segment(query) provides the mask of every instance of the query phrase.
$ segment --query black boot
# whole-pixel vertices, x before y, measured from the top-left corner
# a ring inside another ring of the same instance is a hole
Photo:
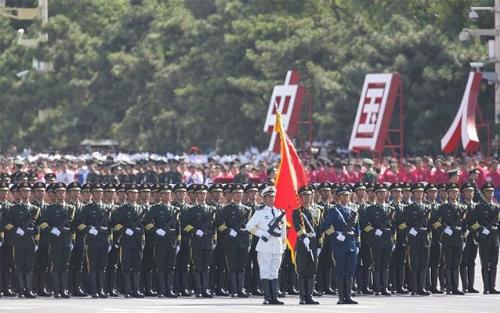
[[[159,295],[153,290],[153,272],[151,271],[147,271],[146,274],[145,284],[146,282],[145,291],[145,296],[151,297],[155,297]]]
[[[410,273],[411,274],[410,281],[411,291],[411,295],[417,295],[418,288],[417,283],[418,285],[418,274],[417,270],[411,270]]]
[[[382,281],[381,290],[381,294],[385,296],[391,296],[391,294],[388,290],[387,287],[388,285],[389,271],[386,269],[385,268],[382,272]]]
[[[144,294],[140,291],[140,273],[138,270],[137,272],[133,272],[133,290],[132,297],[137,298],[144,298]]]
[[[468,292],[471,293],[479,293],[479,291],[474,288],[475,276],[475,266],[469,266],[468,269]]]
[[[281,305],[285,304],[283,302],[278,300],[278,279],[274,279],[272,280],[268,280],[269,287],[271,300],[270,300],[269,304],[276,305]]]
[[[177,298],[177,294],[174,291],[174,272],[168,272],[166,275],[166,296],[170,298]]]
[[[446,289],[446,275],[444,265],[440,265],[440,266],[438,270],[438,274],[439,282],[442,294],[443,293],[444,293]]]
[[[398,269],[397,289],[397,293],[400,294],[409,294],[408,290],[404,288],[405,282],[405,270],[404,265],[403,267]]]
[[[459,281],[459,269],[454,269],[452,273],[453,277],[452,278],[453,287],[452,292],[454,295],[464,295],[464,292],[463,292],[458,289]]]
[[[68,272],[67,270],[63,270],[61,274],[61,297],[64,298],[70,298],[70,294],[68,288]]]
[[[338,299],[339,299],[337,303],[338,305],[342,304],[346,304],[345,301],[346,298],[345,293],[346,292],[345,288],[345,284],[342,280],[338,280]]]
[[[26,283],[25,288],[26,286],[25,297],[28,298],[36,298],[36,295],[33,290],[33,277],[32,273],[26,273],[25,277],[26,279]]]
[[[74,284],[73,295],[74,296],[81,297],[85,297],[87,296],[86,292],[82,289],[82,279],[83,275],[82,271],[76,271],[74,274],[74,278],[73,285],[70,285],[72,288]]]
[[[465,293],[469,292],[468,291],[468,269],[466,265],[462,265],[461,267],[460,265],[460,275],[462,286],[462,291]]]
[[[481,271],[482,275],[483,283],[483,294],[489,294],[490,287],[490,283],[489,278],[490,278],[489,269],[486,267],[482,267]]]
[[[271,290],[270,292],[271,285],[270,281],[266,279],[262,279],[262,285],[264,293],[264,300],[263,304],[270,304],[271,300]]]
[[[500,291],[497,291],[495,288],[497,272],[497,266],[493,266],[490,268],[489,287],[490,285],[489,292],[491,294],[500,294]]]
[[[298,280],[299,301],[299,304],[306,304],[306,284],[305,279],[299,277]]]
[[[306,281],[306,304],[311,304],[315,305],[320,303],[316,301],[311,297],[313,296],[314,284],[314,279],[312,278],[308,278]]]
[[[374,271],[373,274],[373,287],[375,295],[381,295],[381,275],[380,271]]]
[[[433,267],[432,269],[431,267],[431,292],[434,294],[440,294],[444,293],[438,288],[438,282],[439,270],[437,267]]]
[[[109,295],[112,297],[118,297],[119,295],[119,293],[117,289],[117,271],[113,269],[113,270],[110,271],[109,280]]]
[[[93,271],[89,273],[89,274],[90,294],[92,298],[96,299],[99,298],[98,290],[97,285],[97,273]]]
[[[231,297],[237,297],[238,295],[238,287],[237,289],[238,280],[237,273],[233,271],[230,271],[229,274],[229,281],[230,293]]]
[[[52,271],[51,276],[52,274],[52,282],[53,293],[55,298],[61,298],[61,281],[60,272],[58,271]]]
[[[213,294],[211,293],[209,277],[209,271],[204,271],[206,272],[202,272],[202,289],[203,287],[202,296],[205,298],[213,298]],[[243,273],[242,273],[243,275],[245,274]]]
[[[394,268],[391,267],[389,271],[390,271],[390,280],[391,284],[390,290],[392,294],[395,294],[397,291],[398,287],[397,270],[398,269]]]
[[[367,295],[372,295],[375,293],[369,288],[370,282],[370,268],[368,267],[363,267],[362,274],[362,284],[361,293]]]
[[[102,298],[107,298],[108,296],[106,285],[106,276],[107,276],[105,271],[100,271],[99,274],[99,287],[100,285],[99,292],[99,297]]]
[[[244,298],[248,298],[250,296],[246,291],[244,287],[245,279],[245,273],[243,272],[239,272],[237,273],[238,285],[238,297]]]
[[[13,283],[12,274],[14,274],[10,271],[6,271],[5,273],[4,271],[4,296],[9,297],[15,297],[16,295],[15,291],[13,289]]]
[[[125,299],[126,298],[131,298],[131,272],[129,271],[123,271],[122,274],[124,289],[123,290]]]
[[[191,290],[187,287],[189,286],[188,279],[188,272],[186,271],[184,271],[180,273],[181,282],[180,287],[181,285],[181,295],[185,297],[190,297],[192,294]],[[200,284],[201,286],[201,281]]]
[[[420,270],[419,272],[418,291],[419,295],[427,296],[430,295],[430,292],[426,290],[425,285],[426,280],[427,276],[427,270]]]
[[[17,286],[17,293],[19,298],[24,298],[25,292],[26,287],[25,286],[23,274],[22,272],[16,272]]]
[[[222,270],[220,270],[216,276],[217,283],[217,287],[215,291],[215,295],[220,296],[228,296],[230,295],[226,289],[224,288],[225,284],[225,277],[226,271]]]
[[[344,281],[345,283],[345,290],[344,288],[345,299],[344,303],[347,304],[358,304],[358,302],[353,300],[351,297],[353,281],[353,278],[351,277],[349,278],[348,278]],[[340,287],[340,284],[339,285]]]
[[[165,274],[159,272],[158,275],[158,297],[161,298],[165,297],[167,292],[166,291],[166,287]]]
[[[446,268],[446,288],[447,294],[452,294],[453,290],[453,271],[454,270]]]
[[[202,291],[201,272],[195,271],[191,274],[193,275],[194,289],[195,295],[197,298],[201,298],[202,296]]]

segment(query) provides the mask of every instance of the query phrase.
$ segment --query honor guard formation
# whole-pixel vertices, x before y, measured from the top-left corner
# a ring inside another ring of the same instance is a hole
[[[486,181],[479,187],[473,178],[458,184],[455,172],[449,173],[449,182],[437,184],[431,182],[351,183],[321,182],[300,187],[297,195],[300,205],[288,214],[274,206],[276,190],[272,184],[247,182],[241,183],[182,183],[179,173],[173,172],[161,183],[146,183],[99,181],[98,177],[87,176],[86,183],[62,182],[64,178],[48,172],[42,182],[19,171],[14,175],[2,174],[0,185],[0,296],[21,298],[50,297],[60,298],[81,297],[103,298],[112,297],[139,298],[148,297],[171,298],[192,296],[199,298],[264,296],[264,304],[279,305],[281,296],[298,295],[299,304],[319,304],[318,298],[325,294],[338,296],[338,304],[356,304],[355,295],[390,296],[394,294],[428,295],[435,294],[461,295],[470,293],[499,294],[495,288],[498,262],[500,210],[494,198],[495,184]],[[479,253],[483,286],[475,283],[475,260]],[[293,252],[286,240],[294,232],[297,238]],[[475,169],[468,174],[474,178]]]

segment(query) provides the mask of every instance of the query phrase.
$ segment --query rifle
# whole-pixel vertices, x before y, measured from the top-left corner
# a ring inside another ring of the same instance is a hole
[[[491,232],[487,235],[483,234],[482,231],[478,231],[478,241],[482,241],[480,242],[486,241],[487,237],[494,231],[497,231],[491,229],[494,225],[498,223],[498,210],[495,210],[492,215],[492,217],[487,226],[483,226],[483,229],[487,229]],[[484,205],[489,205],[488,203],[484,203]]]
[[[354,225],[356,221],[357,213],[353,211],[353,213],[349,218],[349,219],[346,224],[346,234],[350,235],[354,235]]]
[[[286,213],[285,211],[281,211],[280,215],[272,220],[268,225],[269,227],[267,232],[272,236],[276,237],[280,237],[281,235],[281,234],[274,231],[280,224],[282,222],[282,218],[284,217]],[[265,242],[269,241],[268,240],[267,238],[263,237],[259,238],[261,239]]]
[[[314,229],[312,225],[305,214],[303,212],[299,213],[302,214],[303,217],[310,229],[314,232]],[[306,247],[312,260],[314,264],[314,260],[315,262],[314,254],[312,250],[309,245],[309,247]]]
[[[210,226],[213,222],[213,220],[215,216],[216,210],[213,210],[209,215],[202,225],[201,229],[205,235],[206,234],[213,235],[214,233],[213,229],[210,229]]]
[[[132,226],[128,228],[134,229],[140,224],[142,223],[142,220],[146,212],[146,210],[142,210],[141,212],[136,219]],[[117,244],[120,244],[120,242],[122,238],[124,233],[125,233],[125,228],[120,234],[117,240]]]

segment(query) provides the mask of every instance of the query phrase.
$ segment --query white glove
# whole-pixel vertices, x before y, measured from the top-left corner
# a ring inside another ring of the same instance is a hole
[[[231,229],[229,233],[230,236],[234,238],[235,237],[239,234],[238,233],[232,229]]]
[[[4,242],[0,241],[0,247],[2,247],[3,243]]]
[[[307,237],[306,236],[303,240],[303,242],[307,249],[309,249],[310,241],[311,240]]]
[[[18,236],[23,236],[25,232],[21,229],[23,228],[18,227],[16,231],[16,234],[20,235]]]
[[[412,227],[409,231],[409,234],[413,236],[415,236],[419,233]]]
[[[108,253],[111,251],[112,247],[112,245],[109,245],[108,248]]]
[[[94,236],[97,236],[98,232],[98,231],[93,225],[88,232],[90,234]]]
[[[375,235],[379,237],[384,233],[379,229],[376,229],[375,231]]]
[[[51,233],[56,236],[59,237],[61,233],[61,232],[58,228],[54,227],[53,229],[52,227]]]
[[[341,233],[339,233],[336,238],[338,240],[342,242],[344,242],[346,238],[345,235],[344,235]]]
[[[160,228],[158,229],[157,229],[155,233],[160,236],[162,237],[165,236],[166,233],[167,232]]]
[[[134,233],[134,231],[129,228],[128,227],[125,231],[125,234],[129,236],[132,236]]]
[[[205,233],[201,230],[197,230],[195,234],[200,237],[202,237],[204,234]]]
[[[485,227],[482,231],[482,234],[486,236],[490,234],[490,231],[486,228]]]
[[[178,254],[180,250],[180,246],[178,244],[176,247],[176,256]]]
[[[317,248],[317,256],[319,256],[322,250],[320,249],[322,248]]]
[[[448,226],[447,225],[443,232],[447,235],[450,236],[453,234],[453,230]]]
[[[316,233],[314,231],[311,235],[312,238],[315,238],[316,237]]]
[[[462,227],[460,226],[456,226],[455,229],[460,231],[461,229],[462,231]]]
[[[37,252],[39,247],[37,246],[39,245],[35,245],[34,250],[36,252]],[[0,244],[0,246],[1,246],[1,245]]]
[[[396,247],[397,246],[393,244],[392,247],[392,251],[394,251]]]

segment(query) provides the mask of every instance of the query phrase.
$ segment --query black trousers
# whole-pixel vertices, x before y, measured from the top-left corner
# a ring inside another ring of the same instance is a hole
[[[122,272],[128,272],[132,271],[136,272],[141,270],[142,260],[142,249],[138,247],[121,247],[120,252],[120,257]]]
[[[26,246],[28,247],[16,246],[14,248],[14,262],[16,267],[16,271],[19,273],[32,273],[33,269],[34,259],[35,254],[34,247]]]
[[[50,246],[49,251],[49,255],[52,265],[52,271],[55,272],[60,272],[67,271],[69,266],[69,261],[70,257],[71,249],[70,247]]]
[[[176,253],[175,249],[168,247],[158,246],[154,247],[153,254],[156,267],[159,274],[173,273],[175,269]]]
[[[70,257],[69,265],[69,269],[76,272],[81,272],[83,269],[84,260],[85,252],[85,248],[86,247],[78,245],[80,246],[75,246],[71,252]]]
[[[458,269],[460,264],[461,264],[462,252],[462,246],[451,246],[443,245],[443,254],[446,267],[447,268],[445,269],[452,270]]]
[[[242,272],[244,271],[248,256],[248,247],[243,247],[245,248],[226,248],[226,256],[228,267],[231,272]]]
[[[108,246],[87,246],[87,256],[89,271],[94,272],[106,271],[108,262]]]
[[[479,254],[482,268],[488,268],[486,269],[496,268],[498,263],[499,253],[499,248],[498,246],[488,245],[484,245],[480,244],[479,247]]]
[[[419,246],[411,246],[407,249],[409,250],[408,256],[410,269],[413,271],[419,271],[427,269],[427,268],[429,261],[429,257],[430,251],[429,247]]]
[[[198,249],[193,248],[192,251],[193,270],[197,272],[207,272],[209,269],[212,261],[213,253],[213,249]]]
[[[377,247],[371,247],[371,253],[373,258],[374,270],[375,271],[379,271],[388,270],[390,264],[392,252],[392,247],[383,247],[385,248]]]

